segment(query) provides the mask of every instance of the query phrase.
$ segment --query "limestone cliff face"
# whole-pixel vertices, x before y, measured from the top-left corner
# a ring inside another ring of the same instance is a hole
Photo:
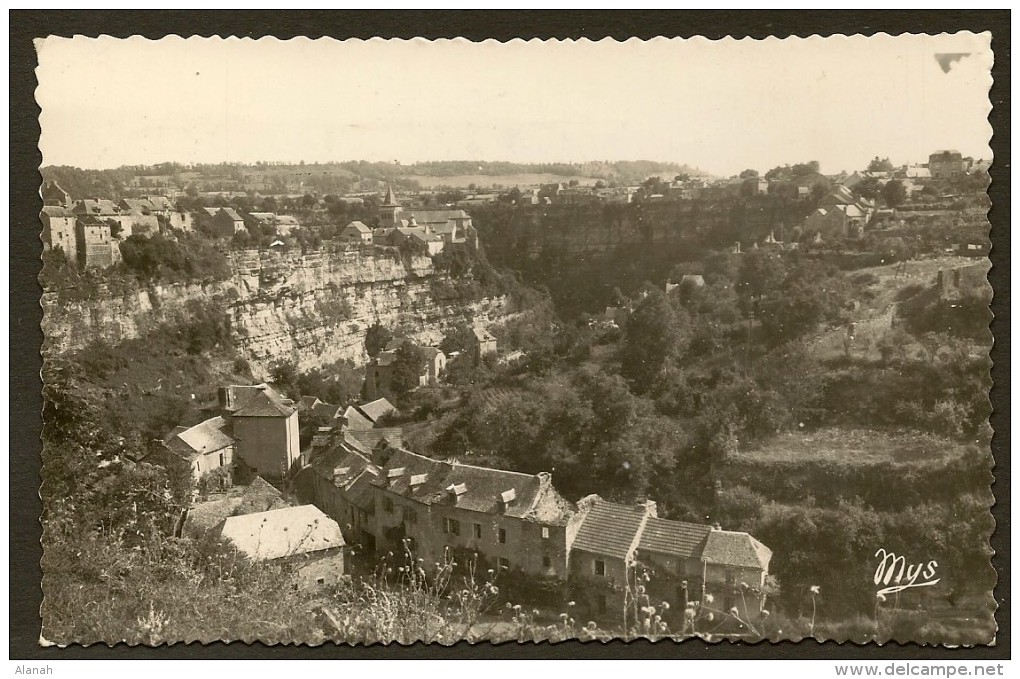
[[[727,248],[741,240],[746,248],[773,232],[778,238],[801,223],[812,207],[809,202],[761,196],[721,201],[679,201],[597,205],[557,205],[514,208],[500,205],[473,209],[472,214],[491,260],[499,265],[521,268],[529,261],[544,256],[560,257],[569,262],[580,258],[597,259],[611,255],[623,248],[652,248],[664,245],[687,243],[713,248]]]
[[[107,285],[84,301],[68,301],[68,296],[51,292],[43,294],[45,352],[60,353],[83,348],[93,341],[117,342],[146,335],[158,328],[186,321],[198,309],[221,308],[230,319],[233,338],[238,351],[261,373],[277,360],[293,360],[304,370],[348,358],[356,364],[365,363],[364,338],[367,328],[377,321],[423,343],[437,343],[446,331],[461,323],[488,325],[502,321],[512,312],[505,297],[488,298],[468,303],[442,296],[440,289],[450,279],[434,270],[430,258],[420,257],[404,262],[383,253],[331,248],[303,254],[299,252],[244,251],[230,254],[232,275],[228,280],[207,284],[176,284],[116,289]]]

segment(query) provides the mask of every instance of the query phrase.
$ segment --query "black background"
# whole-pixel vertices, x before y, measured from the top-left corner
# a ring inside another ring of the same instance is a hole
[[[538,659],[673,659],[865,659],[992,660],[1010,658],[1009,519],[1010,514],[1009,405],[1009,112],[1010,11],[727,11],[705,12],[641,11],[359,11],[355,12],[271,11],[21,11],[10,11],[10,326],[10,658],[40,660],[77,659],[317,659],[331,658],[388,659]],[[356,647],[329,645],[316,648],[215,643],[154,648],[101,645],[61,649],[39,647],[41,593],[39,499],[41,381],[40,289],[36,277],[40,268],[39,211],[39,109],[34,99],[36,59],[31,39],[48,36],[96,35],[160,37],[167,35],[312,37],[491,38],[635,38],[704,36],[710,38],[852,34],[956,32],[962,30],[991,31],[995,61],[991,94],[994,163],[991,169],[992,271],[994,323],[992,414],[997,529],[992,541],[1000,582],[994,593],[999,604],[997,646],[966,649],[931,648],[891,643],[884,646],[808,642],[709,644],[702,641],[582,643],[427,646],[423,644]]]

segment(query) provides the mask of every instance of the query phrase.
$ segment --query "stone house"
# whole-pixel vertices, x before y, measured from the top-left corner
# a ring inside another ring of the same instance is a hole
[[[313,462],[314,501],[348,531],[349,541],[400,554],[407,548],[427,563],[441,562],[448,553],[476,553],[487,568],[518,571],[555,580],[566,579],[568,554],[567,525],[574,508],[553,489],[549,474],[532,475],[435,460],[389,445],[378,446],[369,457],[344,443]]]
[[[206,230],[214,237],[221,238],[229,238],[246,230],[244,219],[233,208],[223,207],[221,208],[203,208],[199,214],[200,226]]]
[[[932,178],[938,180],[946,180],[964,176],[968,171],[970,167],[969,159],[964,158],[960,152],[955,150],[939,150],[929,156],[928,168]]]
[[[430,564],[442,562],[447,555],[459,558],[476,554],[485,568],[522,573],[531,579],[570,583],[581,610],[594,615],[618,615],[636,587],[636,578],[650,571],[651,577],[642,581],[657,601],[668,601],[680,615],[688,601],[698,600],[713,610],[737,609],[741,617],[758,621],[765,601],[765,585],[772,552],[748,534],[658,518],[655,502],[648,501],[629,506],[608,502],[593,494],[575,505],[556,493],[549,473],[526,474],[432,459],[382,441],[372,449],[347,436],[313,458],[300,477],[312,502],[339,524],[347,542],[371,550],[385,550],[401,556],[407,549]]]
[[[345,241],[355,243],[369,245],[373,243],[373,230],[360,221],[352,221],[343,228],[340,234],[340,238]]]
[[[294,589],[337,584],[344,574],[344,539],[338,524],[313,505],[303,505],[228,517],[214,529],[214,534],[228,541],[240,552],[253,561],[286,560],[295,567]]]
[[[44,206],[49,206],[69,208],[73,205],[70,195],[65,191],[54,181],[45,181],[39,192],[43,200]]]
[[[290,215],[282,215],[266,212],[250,212],[243,216],[244,223],[251,234],[256,235],[264,232],[286,237],[294,230],[301,227],[296,218]]]
[[[77,257],[76,232],[76,217],[67,207],[46,205],[42,209],[40,215],[43,225],[42,238],[45,250],[61,249],[69,260],[75,261]]]
[[[119,248],[112,238],[110,223],[98,217],[86,214],[76,216],[75,231],[77,258],[80,266],[105,268],[113,265],[119,258]]]
[[[570,549],[570,571],[572,580],[582,584],[577,594],[593,614],[615,614],[621,610],[638,585],[637,578],[647,571],[649,577],[640,580],[652,601],[667,601],[676,615],[681,613],[689,601],[700,601],[702,606],[718,615],[736,608],[741,619],[758,622],[765,603],[765,588],[772,552],[747,533],[721,530],[707,526],[658,518],[656,504],[650,501],[631,506],[610,503],[596,496],[589,496],[578,503],[578,515],[573,519],[580,524]]]
[[[497,341],[495,337],[485,329],[479,326],[471,328],[475,338],[474,355],[476,365],[480,364],[484,357],[490,355],[497,353]]]
[[[164,439],[162,445],[188,463],[193,477],[196,481],[203,475],[220,468],[232,466],[235,442],[228,432],[228,423],[222,416],[216,416],[191,427],[176,426]]]
[[[625,506],[607,502],[596,496],[589,496],[578,503],[578,514],[571,519],[577,530],[570,548],[570,578],[583,608],[599,615],[622,610],[625,602],[630,575],[635,562],[635,554],[642,527],[651,510],[645,506]]]
[[[366,368],[365,385],[365,396],[370,399],[378,399],[384,395],[392,393],[396,366],[397,351],[401,345],[408,342],[404,340],[394,340],[370,362]],[[425,360],[417,379],[417,386],[435,385],[445,369],[447,361],[445,354],[437,348],[431,347],[421,347]]]
[[[264,477],[279,478],[286,476],[300,456],[299,415],[293,403],[265,384],[248,386],[234,385],[219,388],[218,406],[230,425],[230,433],[235,441],[234,454],[248,467]]]
[[[868,222],[868,214],[855,205],[837,205],[826,207],[819,207],[806,218],[804,225],[804,233],[816,233],[826,240],[835,240],[858,239],[863,236],[865,226]]]

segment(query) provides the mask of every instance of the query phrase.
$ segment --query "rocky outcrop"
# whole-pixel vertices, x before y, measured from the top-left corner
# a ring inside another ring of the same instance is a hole
[[[365,363],[364,338],[367,328],[377,321],[423,343],[437,343],[450,328],[459,324],[491,325],[505,319],[512,310],[505,296],[466,302],[437,293],[449,277],[435,271],[430,258],[418,257],[403,261],[388,253],[331,247],[306,253],[251,250],[229,253],[232,275],[226,281],[204,284],[172,284],[144,287],[103,285],[86,299],[75,300],[73,295],[48,292],[43,295],[45,352],[60,353],[81,349],[98,340],[115,344],[123,340],[145,336],[187,321],[197,310],[220,309],[229,317],[235,346],[258,373],[277,360],[292,360],[303,370],[346,359],[358,364]]]

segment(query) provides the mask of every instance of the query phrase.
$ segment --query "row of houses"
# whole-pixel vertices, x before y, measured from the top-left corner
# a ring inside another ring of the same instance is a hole
[[[403,448],[399,428],[384,426],[396,409],[385,398],[341,410],[309,398],[295,405],[266,384],[221,387],[216,402],[199,407],[208,417],[192,427],[176,427],[165,439],[165,452],[187,460],[196,479],[220,469],[259,476],[250,485],[224,489],[215,503],[197,502],[191,509],[184,529],[196,533],[211,531],[254,559],[298,559],[299,583],[317,585],[334,582],[345,570],[344,545],[357,545],[360,551],[409,551],[429,564],[443,561],[449,554],[473,555],[487,568],[510,577],[560,584],[591,615],[613,615],[621,609],[638,573],[654,573],[645,585],[650,593],[682,609],[688,601],[711,595],[725,611],[735,606],[746,620],[761,615],[771,552],[750,535],[709,526],[661,519],[654,502],[625,505],[590,496],[574,503],[559,495],[548,473],[527,474],[429,458]],[[317,408],[336,419],[321,429],[303,455],[297,448],[298,411],[314,412]],[[302,506],[288,507],[262,478],[294,479]]]
[[[147,236],[172,229],[189,230],[193,228],[192,215],[179,210],[162,195],[116,201],[99,198],[75,200],[55,182],[45,182],[41,190],[44,203],[40,216],[43,225],[42,238],[45,250],[58,250],[84,267],[108,267],[120,260],[119,242],[132,235]]]
[[[647,501],[632,505],[613,503],[593,494],[574,504],[557,493],[549,473],[528,474],[432,459],[382,440],[371,449],[352,436],[337,436],[328,448],[313,453],[310,465],[302,473],[308,499],[339,524],[347,542],[368,551],[401,553],[406,550],[427,563],[441,562],[447,555],[474,556],[483,568],[533,582],[560,583],[586,612],[592,615],[617,615],[636,586],[638,574],[654,574],[640,583],[653,596],[682,612],[689,600],[715,600],[724,612],[736,607],[744,619],[757,620],[763,608],[771,551],[747,533],[659,518],[655,502]]]

